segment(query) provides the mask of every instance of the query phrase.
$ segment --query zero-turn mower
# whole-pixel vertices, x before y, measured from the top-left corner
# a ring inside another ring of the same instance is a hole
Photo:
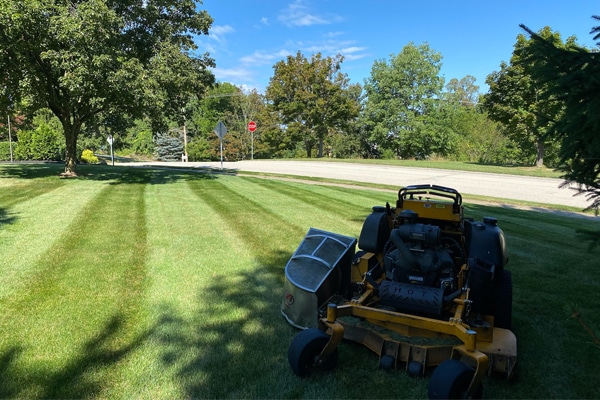
[[[290,324],[302,329],[294,338],[288,350],[288,359],[293,372],[300,377],[307,377],[314,369],[329,370],[335,368],[338,358],[338,346],[343,339],[361,343],[379,355],[379,366],[384,369],[404,368],[410,376],[423,377],[431,367],[435,367],[431,375],[428,392],[429,398],[453,398],[482,397],[482,377],[494,371],[511,377],[516,363],[516,338],[511,330],[512,308],[512,289],[511,272],[504,268],[508,260],[504,235],[495,218],[485,216],[481,222],[463,216],[462,196],[454,189],[432,185],[416,185],[400,188],[395,206],[375,206],[364,222],[359,239],[311,228],[285,267],[284,297],[282,301],[281,312]]]

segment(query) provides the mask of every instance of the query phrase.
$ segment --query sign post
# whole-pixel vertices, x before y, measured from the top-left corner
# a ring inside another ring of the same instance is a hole
[[[111,154],[111,160],[113,167],[114,165],[114,159],[113,142],[114,140],[112,135],[110,133],[107,138],[107,142],[110,144]]]
[[[214,130],[215,134],[219,137],[220,141],[220,150],[221,166],[221,170],[223,170],[223,138],[226,133],[227,133],[227,129],[222,121],[219,121],[216,126]]]
[[[251,160],[253,160],[254,146],[254,132],[256,129],[257,125],[255,121],[250,121],[248,124],[248,129],[251,133]]]

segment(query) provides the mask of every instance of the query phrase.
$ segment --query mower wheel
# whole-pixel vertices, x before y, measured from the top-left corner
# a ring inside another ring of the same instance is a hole
[[[315,328],[309,328],[298,333],[293,340],[288,350],[288,360],[293,371],[298,377],[307,377],[315,370],[319,369],[323,371],[332,370],[337,365],[338,357],[338,352],[337,347],[334,351],[328,358],[319,364],[317,363],[319,356],[331,338],[327,333]]]
[[[467,391],[475,373],[473,369],[467,365],[457,360],[450,359],[443,362],[435,369],[429,382],[428,397],[431,399],[466,399],[468,395]],[[472,398],[481,398],[482,394],[482,385],[480,385],[476,393]]]
[[[393,356],[389,355],[383,355],[380,357],[379,366],[380,368],[387,371],[394,369],[395,363],[395,359]]]
[[[417,378],[422,378],[424,375],[424,366],[422,363],[412,360],[414,361],[409,361],[407,365],[407,373],[410,377]]]

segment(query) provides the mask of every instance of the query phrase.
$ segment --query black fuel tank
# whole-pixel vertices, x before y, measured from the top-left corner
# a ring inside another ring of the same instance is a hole
[[[497,224],[497,219],[493,217],[484,217],[482,221],[477,221],[465,220],[464,223],[467,254],[467,258],[478,258],[494,265],[495,269],[495,275],[501,276],[502,272],[508,260],[504,234],[502,230]]]

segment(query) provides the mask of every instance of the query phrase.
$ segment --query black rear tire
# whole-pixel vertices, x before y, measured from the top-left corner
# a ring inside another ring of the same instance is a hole
[[[338,352],[337,347],[334,351],[328,358],[318,365],[316,364],[316,360],[327,344],[330,339],[328,334],[316,328],[309,328],[298,333],[292,342],[288,350],[288,361],[294,373],[300,377],[308,377],[314,371],[319,369],[323,371],[327,371],[333,369],[337,365],[338,357]]]

